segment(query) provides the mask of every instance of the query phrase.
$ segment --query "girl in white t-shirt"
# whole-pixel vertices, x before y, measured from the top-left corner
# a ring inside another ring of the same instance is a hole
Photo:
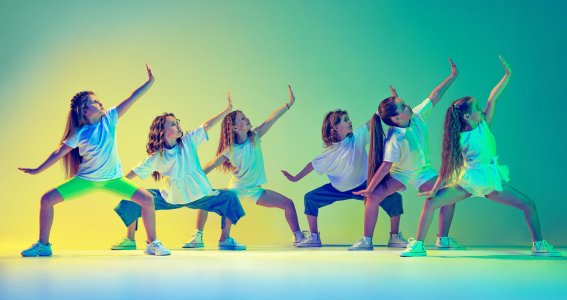
[[[502,91],[509,82],[510,69],[506,62],[500,57],[505,70],[505,74],[498,84],[492,90],[483,112],[474,97],[463,97],[453,102],[449,107],[446,114],[444,128],[442,160],[440,175],[431,189],[420,194],[427,196],[421,215],[416,240],[411,239],[406,250],[400,255],[404,257],[425,256],[426,252],[423,242],[425,238],[435,210],[441,207],[450,205],[473,196],[482,197],[517,208],[523,211],[533,241],[532,250],[532,255],[539,256],[561,256],[561,253],[557,251],[542,238],[539,218],[535,204],[533,200],[513,187],[507,184],[509,180],[507,167],[498,164],[495,139],[489,128],[493,118],[496,102]]]
[[[364,222],[364,237],[352,246],[352,248],[367,247],[367,239],[372,237],[377,220],[379,203],[387,196],[397,191],[405,190],[408,185],[412,185],[420,192],[428,190],[434,185],[438,173],[431,167],[429,157],[427,116],[456,78],[458,74],[455,64],[449,59],[451,66],[451,74],[430,93],[429,97],[413,109],[397,96],[396,92],[392,89],[394,96],[384,99],[380,104],[371,122],[371,149],[369,155],[369,181],[367,189],[353,193],[369,197],[365,203]],[[439,231],[436,246],[440,249],[463,249],[448,234],[454,211],[454,205],[449,205],[442,208],[439,218]],[[385,137],[382,128],[382,122],[390,126]]]
[[[216,158],[207,163],[204,169],[206,173],[220,166],[221,170],[233,172],[228,187],[238,194],[241,201],[245,199],[253,201],[258,205],[266,207],[275,207],[284,210],[286,219],[293,234],[292,244],[296,245],[304,239],[304,235],[300,229],[295,206],[292,200],[274,191],[261,188],[267,182],[265,174],[264,164],[261,146],[262,138],[277,120],[295,104],[295,98],[290,86],[288,86],[289,96],[289,101],[275,111],[259,126],[253,129],[248,118],[240,111],[234,111],[227,115],[222,122],[220,139]]]
[[[23,257],[38,256],[51,256],[52,252],[49,237],[54,217],[54,205],[97,190],[102,190],[110,192],[138,203],[142,208],[142,214],[147,234],[147,246],[144,253],[151,255],[170,255],[169,251],[157,240],[155,230],[155,212],[152,197],[148,191],[123,177],[121,165],[117,150],[116,131],[118,120],[149,88],[154,83],[154,77],[149,67],[146,65],[148,77],[148,81],[142,85],[116,107],[106,110],[93,92],[86,91],[78,93],[72,99],[66,127],[61,144],[38,168],[19,168],[24,172],[31,174],[38,174],[62,158],[68,180],[64,183],[46,193],[41,197],[39,241],[21,253]]]
[[[281,171],[290,181],[297,182],[314,170],[319,174],[326,174],[329,179],[330,183],[324,185],[307,193],[304,198],[305,210],[311,233],[297,247],[318,247],[322,246],[317,224],[319,209],[335,202],[351,199],[364,200],[363,196],[355,195],[351,192],[366,189],[367,175],[367,162],[368,158],[366,150],[369,140],[369,126],[365,124],[353,131],[352,124],[346,111],[342,110],[337,110],[327,113],[323,121],[322,130],[322,138],[326,149],[305,166],[303,170],[294,176],[285,171]],[[402,199],[400,193],[394,193],[379,204],[387,212],[391,219],[391,232],[388,246],[405,248],[407,242],[399,230],[400,217],[403,212]],[[367,247],[352,250],[374,250],[371,240]]]

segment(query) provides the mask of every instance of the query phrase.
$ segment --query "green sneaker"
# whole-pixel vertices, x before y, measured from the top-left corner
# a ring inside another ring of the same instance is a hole
[[[136,244],[135,240],[131,240],[127,238],[124,238],[122,241],[116,244],[112,245],[111,250],[136,250]]]

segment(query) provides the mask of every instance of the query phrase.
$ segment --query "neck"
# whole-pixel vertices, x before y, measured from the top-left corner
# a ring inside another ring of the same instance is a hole
[[[236,143],[241,144],[245,142],[248,138],[248,133],[246,132],[235,132],[236,134]]]
[[[87,120],[87,124],[91,125],[94,124],[98,123],[101,120],[102,116],[99,116],[95,117],[91,119]]]
[[[166,139],[166,145],[167,147],[165,148],[171,149],[175,146],[177,145],[177,139],[169,140],[171,139]]]
[[[338,136],[338,142],[342,142],[346,137],[348,134],[349,133],[346,133],[342,134],[344,133],[339,133]]]

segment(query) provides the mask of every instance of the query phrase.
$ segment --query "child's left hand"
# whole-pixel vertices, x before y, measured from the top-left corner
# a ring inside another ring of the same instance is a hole
[[[228,106],[227,109],[228,112],[231,112],[233,108],[232,100],[231,99],[231,95],[229,91],[227,93]]]
[[[363,189],[363,190],[352,192],[354,195],[358,195],[366,197],[370,194],[370,191],[367,189]]]
[[[155,77],[154,77],[152,72],[148,64],[146,64],[146,67],[148,75],[148,81],[151,82],[155,81]]]
[[[511,70],[509,65],[500,54],[499,57],[499,58],[504,67],[506,75],[509,76],[511,75]]]
[[[23,172],[31,175],[35,175],[39,173],[39,168],[18,168],[19,170]]]
[[[288,85],[289,97],[288,107],[290,108],[294,103],[295,102],[295,98],[294,94],[290,85]]]

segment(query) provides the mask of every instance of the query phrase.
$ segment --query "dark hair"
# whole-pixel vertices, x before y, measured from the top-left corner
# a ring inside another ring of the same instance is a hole
[[[340,123],[343,115],[348,115],[347,111],[338,109],[338,110],[330,111],[325,115],[322,126],[322,139],[325,147],[329,147],[334,143],[340,141],[339,137],[337,133],[333,127],[339,123]]]
[[[148,142],[146,146],[146,151],[148,155],[151,155],[157,153],[162,156],[166,147],[166,143],[167,143],[164,130],[167,119],[170,116],[175,118],[175,114],[166,112],[161,115],[155,117],[150,126],[148,138]],[[152,174],[152,176],[155,181],[159,181],[161,178],[161,174],[155,170]],[[182,145],[182,138],[177,138],[178,147]]]

